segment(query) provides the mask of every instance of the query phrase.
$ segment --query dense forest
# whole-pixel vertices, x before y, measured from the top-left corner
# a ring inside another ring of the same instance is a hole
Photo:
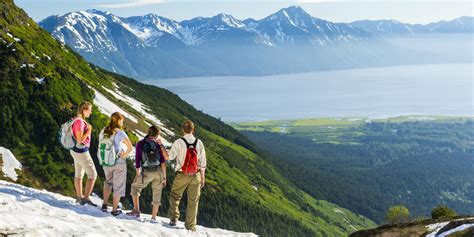
[[[277,165],[281,172],[299,187],[316,198],[330,201],[382,223],[389,207],[401,204],[409,207],[412,217],[428,216],[432,207],[443,203],[454,209],[460,214],[474,214],[474,188],[472,182],[474,178],[474,121],[469,119],[434,121],[404,121],[393,122],[387,121],[350,123],[343,125],[335,125],[323,123],[310,125],[302,123],[295,126],[288,122],[277,125],[262,126],[258,129],[247,127],[243,133],[272,156],[271,162]]]
[[[238,231],[253,232],[263,236],[344,236],[356,230],[375,226],[373,221],[331,203],[314,199],[291,183],[271,164],[251,141],[228,125],[197,110],[169,91],[140,83],[132,79],[108,72],[88,63],[80,56],[51,37],[10,0],[0,1],[0,145],[10,149],[23,165],[18,182],[31,187],[40,188],[73,196],[73,161],[67,150],[62,149],[57,139],[59,126],[73,116],[77,105],[82,101],[94,101],[94,89],[101,92],[110,100],[138,119],[138,123],[126,120],[127,131],[134,143],[139,139],[133,132],[136,128],[146,132],[146,118],[130,105],[116,98],[105,90],[118,90],[148,106],[150,112],[163,122],[167,128],[175,132],[175,136],[165,136],[171,141],[179,137],[180,125],[185,119],[192,119],[198,127],[196,135],[205,142],[208,158],[207,183],[202,191],[198,224],[210,227],[217,227]],[[95,162],[98,132],[105,126],[109,118],[94,106],[92,115],[89,121],[93,127],[91,154]],[[101,167],[96,163],[99,176],[94,192],[101,196],[104,175]],[[142,195],[143,211],[149,213],[150,207],[146,204],[151,202],[151,191],[148,187]],[[160,215],[165,216],[168,206],[169,184],[164,191]],[[135,172],[133,166],[129,164],[127,192]],[[130,207],[129,196],[123,200],[124,207]],[[168,172],[171,185],[173,174],[170,166]]]

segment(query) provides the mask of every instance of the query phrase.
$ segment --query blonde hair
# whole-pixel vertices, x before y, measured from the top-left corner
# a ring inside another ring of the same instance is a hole
[[[116,112],[112,114],[111,117],[109,124],[104,130],[104,135],[108,136],[108,137],[112,136],[117,128],[123,130],[123,125],[122,125],[118,122],[124,119],[124,116],[118,112]]]
[[[83,111],[88,109],[92,107],[92,104],[89,102],[85,101],[81,103],[78,107],[77,111],[77,115],[80,115],[83,119],[85,116]]]

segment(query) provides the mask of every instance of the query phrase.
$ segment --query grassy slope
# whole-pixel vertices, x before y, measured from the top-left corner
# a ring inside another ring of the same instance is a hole
[[[72,106],[84,100],[92,101],[93,93],[86,85],[92,86],[107,95],[101,86],[112,88],[114,82],[126,93],[132,95],[138,91],[142,96],[137,99],[149,105],[151,110],[173,130],[179,131],[179,125],[186,117],[194,120],[200,128],[197,135],[207,144],[209,159],[208,184],[204,190],[201,204],[200,223],[213,226],[243,231],[251,231],[266,235],[285,235],[285,230],[298,234],[327,235],[338,236],[348,234],[354,230],[347,222],[358,229],[374,226],[373,222],[342,209],[345,214],[334,212],[335,205],[322,201],[318,201],[297,189],[285,179],[268,163],[254,152],[256,147],[244,137],[216,119],[199,112],[170,92],[159,88],[147,86],[132,80],[107,72],[88,64],[79,56],[66,47],[61,45],[46,32],[39,27],[20,9],[15,6],[11,0],[0,2],[0,36],[6,43],[0,42],[0,66],[2,106],[1,128],[4,129],[0,140],[1,144],[12,149],[25,166],[20,178],[20,183],[72,195],[72,161],[69,155],[57,145],[56,135],[59,125],[72,114]],[[106,117],[95,110],[91,122],[95,128],[100,128],[106,123]],[[33,81],[33,77],[45,77],[46,81],[42,86]],[[23,63],[34,64],[34,68],[20,68]],[[7,35],[7,31],[22,41],[17,42]],[[95,189],[100,192],[101,179]],[[128,110],[133,112],[133,109],[122,104]],[[251,186],[258,185],[258,192]],[[95,129],[92,137],[98,137]]]

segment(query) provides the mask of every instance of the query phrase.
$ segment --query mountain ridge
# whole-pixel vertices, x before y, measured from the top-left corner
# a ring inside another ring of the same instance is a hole
[[[109,12],[92,9],[52,16],[38,23],[64,44],[69,45],[89,61],[111,71],[141,79],[205,76],[223,76],[234,75],[253,76],[377,66],[433,62],[442,61],[443,57],[401,48],[388,42],[384,38],[395,34],[388,34],[393,23],[368,22],[336,23],[313,17],[300,7],[292,6],[278,11],[260,20],[250,19],[240,20],[228,14],[221,13],[210,17],[197,17],[187,20],[177,21],[152,13],[141,16],[122,17],[116,16]],[[430,25],[430,28],[452,32],[453,27],[444,21],[442,26]],[[416,26],[409,26],[400,23],[399,28],[412,30]],[[377,27],[381,24],[389,29]],[[454,29],[459,26],[454,24]]]

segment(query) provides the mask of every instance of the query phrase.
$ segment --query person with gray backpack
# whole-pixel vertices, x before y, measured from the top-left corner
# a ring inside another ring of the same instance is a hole
[[[160,131],[159,127],[153,125],[149,127],[147,136],[136,144],[136,155],[135,159],[136,175],[131,187],[131,192],[133,203],[133,210],[126,215],[136,217],[140,217],[139,197],[141,191],[151,183],[153,195],[152,202],[152,213],[151,222],[156,224],[156,217],[159,207],[161,204],[161,194],[162,190],[166,185],[166,164],[165,162],[168,158],[168,154],[160,138],[159,137]]]
[[[59,132],[59,140],[62,146],[70,151],[70,153],[74,160],[75,176],[74,183],[76,194],[76,202],[82,205],[89,204],[87,205],[98,206],[89,199],[91,194],[97,177],[97,172],[89,150],[91,138],[92,127],[86,120],[92,114],[92,104],[89,102],[82,102],[78,107],[76,117],[75,117],[62,125]],[[86,183],[85,191],[83,194],[83,182],[82,182],[84,174],[87,174],[88,179]]]
[[[121,197],[125,197],[126,191],[127,167],[126,159],[132,151],[132,145],[123,127],[124,116],[118,112],[116,112],[111,115],[111,119],[109,125],[102,130],[99,136],[98,159],[103,168],[105,175],[105,179],[103,191],[103,200],[102,211],[106,212],[108,208],[108,202],[112,189],[114,193],[113,196],[112,209],[111,214],[115,216],[119,215],[123,212],[117,208]],[[122,144],[125,144],[126,150],[122,148]]]

